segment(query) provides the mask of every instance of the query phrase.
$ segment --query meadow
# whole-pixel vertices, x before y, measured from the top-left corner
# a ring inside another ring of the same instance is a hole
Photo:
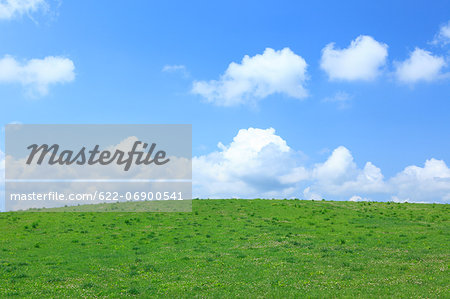
[[[0,297],[134,297],[242,297],[246,298],[343,297],[449,298],[450,227],[449,219],[450,205],[425,204],[284,200],[193,200],[192,213],[60,212],[18,212],[0,213]]]

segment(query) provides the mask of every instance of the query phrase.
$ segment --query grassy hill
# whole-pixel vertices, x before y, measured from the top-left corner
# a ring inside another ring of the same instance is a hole
[[[133,213],[117,212],[95,213],[82,212],[50,213],[30,213],[20,212],[0,214],[0,296],[37,297],[85,296],[90,297],[122,296],[219,297],[356,297],[449,297],[450,226],[448,205],[411,204],[282,200],[194,200],[192,213]]]

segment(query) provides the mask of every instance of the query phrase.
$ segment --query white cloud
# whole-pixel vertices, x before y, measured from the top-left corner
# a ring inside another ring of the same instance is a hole
[[[69,82],[73,81],[75,77],[74,68],[75,68],[73,63],[70,59],[62,57],[49,56],[42,59],[32,59],[23,63],[21,63],[11,56],[7,55],[0,59],[0,82],[5,83],[19,83],[26,87],[29,93],[32,95],[42,96],[47,94],[49,86],[53,84]]]
[[[10,19],[24,15],[24,13],[28,15],[41,9],[47,9],[48,6],[45,0],[2,0],[0,3],[0,19]]]
[[[336,103],[338,108],[341,109],[345,109],[350,107],[350,102],[352,97],[347,93],[342,91],[338,91],[331,97],[327,97],[322,100],[322,102],[325,102]]]
[[[281,137],[275,134],[275,130],[271,128],[266,130],[251,128],[247,130],[240,130],[229,147],[219,143],[220,150],[204,156],[193,158],[194,192],[196,196],[217,197],[302,197],[309,199],[320,199],[327,195],[336,198],[336,196],[348,196],[357,192],[378,193],[387,189],[380,169],[368,161],[363,169],[358,169],[349,150],[342,146],[337,148],[324,163],[317,164],[309,169],[303,162],[301,156],[296,154]]]
[[[243,104],[254,104],[259,100],[276,93],[284,94],[290,97],[301,99],[307,96],[307,92],[304,86],[307,76],[306,72],[307,64],[303,58],[287,48],[277,51],[268,47],[263,54],[259,54],[252,57],[245,55],[240,64],[233,62],[229,65],[225,72],[219,80],[203,81],[195,81],[191,92],[201,95],[210,102],[220,106],[233,106]]]
[[[370,201],[370,199],[361,197],[362,196],[355,195],[353,196],[349,199],[349,201],[356,202],[366,201]]]
[[[322,51],[322,56],[320,66],[328,75],[331,80],[346,80],[350,81],[357,80],[373,80],[380,74],[381,68],[385,65],[387,56],[388,56],[387,45],[379,42],[369,36],[361,35],[351,42],[350,47],[343,49],[334,49],[335,44],[333,43],[328,44]]]
[[[346,148],[341,146],[336,148],[325,162],[320,164],[316,164],[312,172],[315,180],[312,186],[313,190],[319,190],[323,193],[332,195],[345,196],[356,193],[362,192],[371,194],[374,193],[380,193],[386,191],[387,187],[380,169],[370,162],[366,163],[363,169],[359,169],[354,161],[351,152]]]
[[[185,71],[186,69],[187,68],[183,65],[165,65],[162,70],[164,72],[170,72],[181,71]]]
[[[169,73],[178,73],[182,75],[182,76],[186,78],[190,76],[190,75],[185,65],[166,65],[162,68],[162,72]]]
[[[240,130],[229,145],[218,144],[219,150],[206,155],[194,157],[192,162],[193,170],[193,197],[212,198],[230,198],[234,197],[247,198],[301,198],[318,200],[322,199],[360,201],[376,200],[402,202],[431,202],[450,203],[450,169],[443,160],[428,159],[422,167],[411,165],[388,180],[385,179],[380,169],[368,161],[363,168],[358,168],[350,151],[342,146],[335,149],[325,161],[309,167],[305,164],[301,154],[288,146],[286,141],[275,133],[274,128],[264,129],[250,128]],[[105,173],[99,168],[94,174],[90,168],[85,171],[80,169],[77,178],[96,178],[96,174],[101,174],[101,178],[114,177],[115,173]],[[181,158],[172,157],[174,173],[182,169],[188,169],[189,160]],[[3,191],[5,162],[5,154],[0,150],[0,195]],[[150,173],[136,169],[130,175],[134,178],[148,178]],[[31,173],[17,166],[20,176],[14,178],[28,178]],[[131,137],[110,148],[120,148],[137,138]],[[52,176],[58,179],[59,175],[53,167]],[[63,179],[67,174],[66,169],[60,173]]]
[[[448,21],[447,24],[442,25],[438,33],[435,37],[432,43],[435,44],[439,44],[446,45],[450,43],[450,21]]]
[[[340,146],[334,150],[328,159],[324,163],[318,164],[316,166],[313,173],[314,177],[326,183],[341,183],[354,175],[356,171],[356,165],[353,161],[353,157],[348,149],[342,146]]]
[[[377,200],[386,201],[433,202],[450,203],[450,170],[444,161],[431,159],[426,162],[424,167],[410,166],[390,179],[385,179],[380,168],[369,161],[361,168],[356,164],[350,151],[342,146],[335,149],[324,162],[308,167],[300,156],[271,128],[265,130],[251,128],[247,130],[240,130],[228,147],[219,142],[219,150],[206,155],[193,158],[193,189],[195,197],[226,198],[236,197],[247,198],[261,197],[266,198],[289,198],[293,197],[318,200],[323,199],[360,201]]]
[[[251,128],[240,130],[228,146],[219,143],[219,150],[203,156],[193,158],[193,176],[195,196],[204,197],[272,197],[289,195],[293,192],[296,184],[309,177],[308,171],[297,163],[300,159],[281,137],[275,134],[275,130],[271,128],[265,130]]]
[[[306,187],[303,191],[303,199],[310,200],[320,200],[324,197],[321,194],[311,191],[311,187]]]
[[[414,83],[420,81],[432,81],[438,79],[442,75],[441,70],[445,67],[446,63],[444,58],[438,56],[434,56],[429,52],[422,49],[416,48],[405,61],[396,63],[396,76],[399,81],[406,83]]]
[[[397,201],[420,202],[450,202],[450,170],[444,161],[434,159],[426,160],[424,167],[413,166],[409,166],[390,180],[390,185],[395,186],[396,192],[395,198]]]

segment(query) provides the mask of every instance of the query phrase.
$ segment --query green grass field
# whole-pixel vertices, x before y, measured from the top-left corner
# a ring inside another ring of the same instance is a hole
[[[450,225],[448,205],[313,201],[286,200],[193,200],[193,213],[133,213],[117,212],[95,213],[31,213],[17,212],[0,214],[0,297],[114,297],[127,296],[148,297],[152,296],[187,297],[255,297],[268,298],[291,297],[356,297],[449,298]]]

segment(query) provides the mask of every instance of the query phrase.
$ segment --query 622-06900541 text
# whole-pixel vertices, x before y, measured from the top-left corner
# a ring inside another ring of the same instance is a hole
[[[118,200],[127,199],[125,200],[129,201],[164,200],[183,200],[182,192],[127,192],[123,194],[116,192],[99,192],[98,196],[99,200],[111,201]]]

